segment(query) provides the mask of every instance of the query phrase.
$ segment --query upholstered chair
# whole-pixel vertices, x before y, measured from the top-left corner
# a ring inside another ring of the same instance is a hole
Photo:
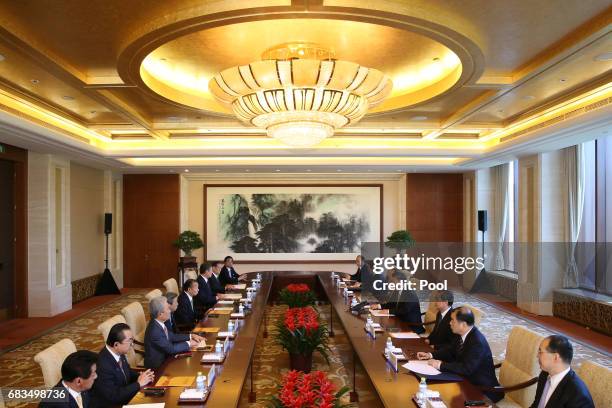
[[[514,326],[511,331],[508,340],[506,350],[505,361],[495,366],[500,368],[499,375],[499,381],[501,385],[498,390],[505,392],[505,398],[497,403],[497,407],[503,408],[514,407],[528,407],[533,403],[535,396],[537,379],[540,372],[537,356],[539,346],[544,337],[523,326]]]
[[[149,301],[157,297],[162,296],[162,294],[161,290],[157,289],[155,289],[145,294],[145,298]]]
[[[178,295],[179,294],[179,290],[178,285],[176,279],[172,278],[169,279],[163,282],[163,286],[165,287],[167,293],[168,292],[172,292],[177,294]]]
[[[422,313],[422,320],[424,324],[425,332],[422,336],[425,337],[429,336],[433,329],[434,328],[437,314],[437,310],[435,307],[434,302],[430,301],[427,308],[425,312]]]
[[[115,324],[122,323],[126,323],[125,318],[121,315],[115,315],[98,325],[97,329],[102,334],[103,341],[105,345],[110,330]],[[131,367],[136,368],[143,365],[144,361],[144,353],[132,347],[126,356],[127,360]]]
[[[184,278],[185,282],[187,279],[192,279],[196,280],[198,275],[197,271],[193,269],[189,269],[184,272]]]
[[[130,327],[134,336],[135,341],[135,345],[144,346],[144,334],[146,327],[147,322],[144,310],[140,302],[133,302],[125,306],[122,310],[121,308],[121,313],[125,319],[126,322]]]
[[[586,385],[593,399],[595,407],[612,407],[612,370],[599,364],[590,361],[586,361],[578,368],[577,373]]]
[[[40,365],[42,371],[45,387],[54,387],[61,379],[61,367],[66,357],[72,353],[77,351],[76,347],[73,341],[69,339],[63,339],[58,342],[50,346],[44,350],[38,353],[34,357],[34,361]]]
[[[459,306],[465,306],[472,310],[475,320],[475,326],[479,326],[481,321],[485,316],[486,314],[480,309],[474,306],[467,303],[463,304]]]

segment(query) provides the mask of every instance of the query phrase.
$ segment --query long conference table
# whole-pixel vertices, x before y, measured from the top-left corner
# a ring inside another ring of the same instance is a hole
[[[374,321],[380,323],[386,331],[374,339],[364,330],[365,318],[348,312],[348,303],[328,272],[263,272],[261,285],[253,302],[251,311],[239,324],[236,338],[231,343],[229,351],[223,364],[217,365],[216,378],[207,401],[203,404],[189,403],[191,407],[225,408],[238,407],[246,380],[250,382],[251,391],[253,391],[253,376],[258,374],[252,371],[254,351],[261,325],[266,323],[266,306],[269,300],[274,279],[293,277],[292,282],[314,283],[317,292],[326,296],[331,308],[330,330],[342,328],[352,348],[353,356],[351,382],[353,395],[358,395],[360,390],[355,383],[355,366],[359,363],[368,379],[380,405],[391,408],[416,406],[411,400],[418,390],[419,379],[401,367],[398,373],[382,358],[389,329],[407,331],[410,327],[392,317],[374,317]],[[464,400],[484,400],[481,390],[466,381],[436,383],[428,380],[428,388],[440,392],[440,396],[448,407],[464,407]],[[212,365],[200,363],[203,352],[195,350],[189,358],[169,358],[156,372],[156,379],[162,376],[195,376],[200,370],[206,375]],[[166,407],[185,406],[178,400],[183,387],[169,387],[161,397],[146,396],[140,391],[129,404],[164,403]],[[402,348],[405,355],[413,355],[418,351],[430,350],[423,339],[393,339],[394,346]],[[218,327],[223,331],[227,326],[229,315],[206,316],[196,327]],[[216,333],[205,333],[208,345],[216,342]]]

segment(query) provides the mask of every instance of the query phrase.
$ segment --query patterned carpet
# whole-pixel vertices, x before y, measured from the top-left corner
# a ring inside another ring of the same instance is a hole
[[[119,313],[121,308],[134,301],[140,301],[147,311],[144,294],[148,291],[144,289],[140,292],[134,292],[115,300],[47,332],[25,344],[13,350],[0,355],[0,387],[31,386],[39,386],[43,384],[40,368],[33,360],[35,354],[52,344],[64,338],[71,338],[79,349],[98,351],[103,347],[103,340],[97,329],[97,325],[107,318]],[[258,402],[250,405],[247,398],[250,384],[247,380],[241,398],[241,406],[251,408],[265,406],[265,401],[275,390],[275,385],[289,365],[288,354],[275,344],[273,339],[274,323],[284,312],[285,306],[269,306],[268,338],[262,338],[263,326],[256,347],[254,384]],[[480,326],[489,341],[495,360],[503,360],[506,340],[512,326],[520,324],[544,335],[551,334],[548,330],[521,317],[510,314],[492,305],[466,295],[456,294],[456,303],[467,302],[483,311],[486,315]],[[332,351],[330,356],[331,362],[329,367],[320,356],[315,355],[313,369],[318,369],[328,372],[338,386],[350,385],[350,379],[348,370],[352,370],[350,345],[340,329],[335,327],[336,336],[329,341]],[[582,361],[589,360],[595,361],[605,366],[612,367],[612,361],[608,353],[574,341],[574,367],[578,367]],[[367,389],[367,379],[357,369],[357,384],[360,391],[360,406],[373,407],[375,398],[368,391],[362,392],[363,388]],[[329,321],[329,307],[319,308],[323,322]],[[6,404],[10,407],[19,407],[34,406],[33,404]]]

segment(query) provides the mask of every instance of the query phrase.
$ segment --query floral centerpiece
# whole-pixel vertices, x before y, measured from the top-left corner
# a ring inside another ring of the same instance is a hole
[[[324,372],[319,371],[315,371],[309,374],[305,374],[297,371],[291,371],[282,377],[282,381],[279,387],[279,393],[271,399],[271,406],[277,408],[341,408],[350,406],[340,402],[341,397],[348,391],[348,387],[344,387],[337,391],[335,385],[329,380]]]
[[[290,368],[306,372],[310,372],[312,365],[312,355],[314,351],[319,351],[329,364],[328,355],[328,331],[327,327],[319,323],[319,317],[316,311],[311,307],[305,307],[301,308],[291,308],[286,310],[284,320],[277,322],[277,341],[290,355]]]
[[[284,288],[280,291],[279,296],[282,302],[287,304],[291,308],[296,308],[312,305],[315,303],[316,298],[315,294],[311,291],[309,286],[305,284],[289,284]]]

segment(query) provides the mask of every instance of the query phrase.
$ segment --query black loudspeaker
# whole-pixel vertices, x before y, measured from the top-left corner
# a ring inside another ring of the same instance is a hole
[[[112,232],[112,213],[105,213],[104,218],[104,233],[107,234],[111,234]]]
[[[485,210],[478,210],[478,230],[484,232],[488,231],[487,230],[487,211]]]

